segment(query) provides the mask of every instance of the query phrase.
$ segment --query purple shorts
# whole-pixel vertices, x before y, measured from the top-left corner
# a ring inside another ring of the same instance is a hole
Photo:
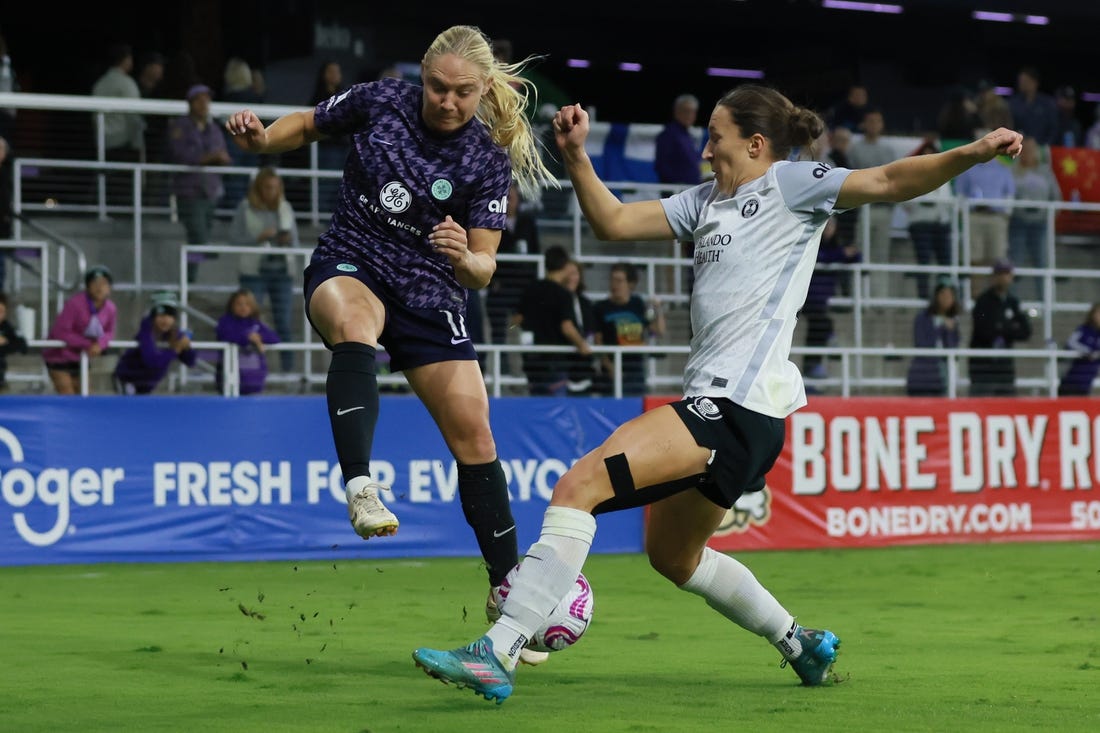
[[[342,276],[352,277],[363,283],[383,303],[387,319],[378,340],[390,356],[390,369],[396,371],[446,361],[479,359],[466,328],[464,309],[456,304],[455,310],[409,308],[391,295],[388,289],[379,285],[373,276],[363,268],[338,260],[313,262],[304,271],[304,291],[306,315],[309,319],[309,303],[317,287],[323,282],[333,277]],[[327,349],[333,346],[321,337]],[[314,331],[320,334],[310,318]]]

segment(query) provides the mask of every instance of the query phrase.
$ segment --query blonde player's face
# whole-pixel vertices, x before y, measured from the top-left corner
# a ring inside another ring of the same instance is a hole
[[[423,92],[422,114],[425,124],[433,131],[446,134],[458,130],[473,118],[480,104],[485,87],[479,68],[472,63],[454,54],[445,54],[437,58],[422,70]]]

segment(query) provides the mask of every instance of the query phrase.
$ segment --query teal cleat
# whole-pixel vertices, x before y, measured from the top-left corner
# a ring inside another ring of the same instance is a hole
[[[782,666],[788,662],[802,681],[803,686],[819,686],[828,682],[831,670],[837,656],[840,640],[832,631],[809,629],[798,626],[795,633],[802,643],[802,652],[796,659],[786,660]]]
[[[512,694],[516,672],[505,669],[494,653],[491,640],[484,636],[465,647],[447,651],[419,648],[413,652],[413,658],[417,666],[423,669],[428,675],[444,682],[453,684],[460,689],[469,687],[478,695],[500,704]]]

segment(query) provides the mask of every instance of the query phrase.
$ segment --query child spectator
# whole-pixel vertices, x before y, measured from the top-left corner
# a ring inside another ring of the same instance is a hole
[[[148,314],[142,319],[135,339],[138,345],[125,351],[118,361],[113,377],[116,390],[119,394],[134,395],[150,394],[163,379],[169,368],[177,359],[187,366],[194,366],[197,354],[191,345],[191,332],[181,331],[177,326],[178,310],[171,303],[158,303],[153,306]]]
[[[8,297],[6,293],[0,292],[0,393],[8,391],[8,386],[6,381],[7,361],[7,355],[14,353],[28,353],[28,346],[26,340],[7,319],[8,303]]]
[[[64,346],[44,349],[43,355],[52,383],[58,394],[75,395],[80,391],[80,360],[83,352],[90,358],[98,358],[109,345],[115,334],[117,311],[116,305],[110,298],[113,276],[107,267],[100,265],[90,268],[85,275],[85,288],[67,299],[49,331],[47,339],[64,341]]]
[[[941,281],[934,290],[927,307],[915,316],[913,326],[914,347],[923,348],[954,349],[959,347],[961,336],[959,325],[961,307],[955,286],[949,282]],[[948,392],[947,358],[939,356],[917,356],[912,359],[907,373],[906,392],[908,396],[946,396]]]
[[[1087,396],[1091,393],[1092,385],[1100,371],[1100,303],[1094,303],[1084,322],[1077,326],[1067,341],[1066,348],[1076,351],[1079,355],[1072,363],[1060,382],[1058,392],[1059,396]]]
[[[249,289],[241,288],[234,292],[228,300],[225,313],[219,318],[216,327],[216,340],[237,344],[240,348],[239,367],[240,395],[263,392],[268,372],[264,345],[279,343],[280,339],[275,331],[260,320],[260,310],[255,297]],[[223,359],[219,356],[216,382],[219,392],[223,387]]]

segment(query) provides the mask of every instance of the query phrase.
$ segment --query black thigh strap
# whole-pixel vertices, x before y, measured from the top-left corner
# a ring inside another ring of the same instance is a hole
[[[625,454],[616,454],[605,459],[605,466],[609,474],[610,480],[615,496],[597,505],[592,511],[594,515],[644,506],[699,485],[700,479],[706,474],[701,474],[641,488],[636,488]]]

